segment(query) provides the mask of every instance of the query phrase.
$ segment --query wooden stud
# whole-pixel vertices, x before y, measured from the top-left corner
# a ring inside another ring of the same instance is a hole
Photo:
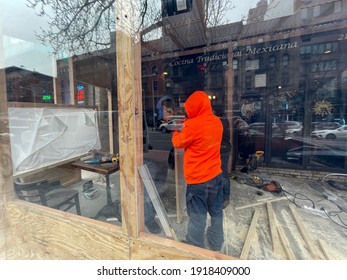
[[[280,240],[282,244],[287,257],[290,260],[295,260],[296,258],[291,248],[284,232],[281,226],[277,224],[277,229],[279,237]]]
[[[327,244],[323,240],[319,239],[318,242],[318,244],[325,258],[325,259],[329,260],[333,260],[336,259],[332,256],[331,256],[329,251],[328,248]]]
[[[77,85],[76,78],[76,74],[75,67],[73,59],[73,57],[69,57],[68,60],[69,78],[70,100],[70,104],[75,105],[76,103],[76,83]]]
[[[237,207],[234,208],[235,210],[239,210],[255,206],[261,205],[267,202],[273,202],[285,199],[286,197],[283,196],[283,197],[272,199],[267,201],[263,201],[250,204]]]
[[[271,236],[272,242],[273,252],[277,254],[279,253],[280,246],[277,228],[277,224],[274,212],[272,206],[270,202],[267,202],[266,204],[267,208],[269,223]]]
[[[313,242],[309,237],[308,232],[307,232],[305,227],[293,204],[290,204],[289,207],[292,214],[296,223],[300,233],[306,244],[310,253],[314,259],[324,259],[324,258],[318,250],[314,243]]]
[[[179,225],[180,224],[186,216],[186,191],[187,187],[185,179],[183,176],[183,150],[181,149],[175,149],[174,151],[175,165],[175,176],[176,198],[176,211],[177,217],[176,221]]]
[[[253,215],[253,217],[246,239],[241,253],[240,258],[245,260],[246,258],[247,260],[248,256],[251,245],[252,240],[253,240],[256,229],[257,222],[260,214],[260,210],[256,209]]]
[[[140,177],[136,169],[143,164],[142,111],[141,70],[141,43],[132,28],[133,24],[133,18],[138,11],[132,9],[132,6],[120,1],[115,1],[115,8],[117,20],[116,37],[117,93],[118,99],[119,148],[120,162],[120,181],[122,213],[122,226],[124,231],[129,233],[130,237],[137,237],[140,232],[144,231],[144,201],[143,196],[144,188]]]
[[[109,151],[112,155],[113,154],[115,153],[114,149],[113,132],[113,116],[112,99],[112,95],[110,90],[107,90],[108,109],[108,124],[109,142]]]
[[[234,133],[233,116],[233,109],[234,77],[234,73],[233,67],[227,67],[226,76],[225,78],[227,82],[227,109],[225,113],[229,122],[230,139],[232,140],[233,138]],[[233,48],[232,44],[228,44],[228,65],[233,65]],[[228,171],[232,170],[232,166],[234,154],[231,152],[229,156],[230,158],[228,165]]]

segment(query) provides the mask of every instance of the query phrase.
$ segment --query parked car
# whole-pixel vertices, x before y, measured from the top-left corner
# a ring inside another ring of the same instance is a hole
[[[265,130],[265,122],[254,122],[256,123],[252,123],[242,129],[245,131],[247,131],[249,135],[260,135],[264,136]],[[280,132],[278,127],[274,122],[272,125],[272,134],[280,134]]]
[[[285,122],[280,122],[276,123],[276,125],[282,128],[282,127],[287,130],[288,129],[302,128],[302,123],[298,121],[283,121]]]
[[[331,149],[327,147],[321,146],[317,146],[314,145],[310,146],[302,146],[291,149],[287,151],[286,155],[286,159],[289,160],[297,161],[301,161],[303,155],[314,156],[318,157],[321,156],[327,156],[332,157],[341,156],[341,154],[336,150]]]
[[[286,160],[299,163],[302,161],[303,154],[309,156],[311,164],[315,163],[317,164],[338,167],[343,167],[344,165],[345,159],[347,155],[347,150],[334,149],[324,146],[313,145],[311,146],[302,146],[291,149],[287,151],[286,156]]]
[[[319,139],[334,140],[339,140],[346,139],[347,137],[347,125],[343,125],[345,126],[341,126],[335,129],[316,130],[311,132],[311,137]]]
[[[302,131],[303,127],[302,123],[298,121],[286,121],[282,123],[276,123],[278,124],[276,125],[286,132],[285,133],[286,137],[297,137],[302,135]]]
[[[162,133],[166,133],[170,132],[174,130],[180,130],[184,121],[184,119],[180,118],[170,120],[167,122],[160,124],[159,129]]]
[[[302,132],[302,127],[300,128],[292,128],[288,129],[285,131],[286,137],[297,137],[302,136],[303,130]]]
[[[275,123],[272,124],[272,130],[271,135],[265,135],[265,122],[255,122],[257,123],[252,123],[237,130],[238,136],[237,134],[238,152],[240,157],[244,159],[248,159],[249,155],[254,153],[258,150],[264,151],[266,143],[266,137],[271,138],[271,151],[273,156],[285,156],[282,154],[286,151],[287,143],[285,140],[284,134]]]
[[[311,131],[320,130],[331,129],[335,129],[341,126],[341,124],[337,122],[312,122],[311,127]]]

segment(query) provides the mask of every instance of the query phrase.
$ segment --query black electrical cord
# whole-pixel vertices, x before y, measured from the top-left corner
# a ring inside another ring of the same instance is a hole
[[[296,199],[301,200],[307,200],[311,202],[312,204],[312,208],[315,209],[315,205],[314,201],[305,195],[301,193],[295,193],[294,195],[291,193],[287,191],[282,189],[282,191],[284,195],[288,200],[294,204],[299,207],[301,207],[296,201]],[[289,199],[287,195],[285,194],[288,194],[292,196],[293,198],[293,200]],[[298,196],[303,196],[303,198],[299,198]]]
[[[341,210],[339,211],[331,211],[330,213],[328,212],[322,207],[319,209],[321,210],[325,213],[328,218],[336,224],[340,226],[345,229],[347,229],[347,224],[345,224],[339,215],[340,213],[344,213],[347,214],[340,206],[332,201],[330,201],[334,204]],[[295,202],[296,199],[306,200],[310,201],[312,204],[312,208],[315,209],[315,205],[314,201],[309,198],[305,195],[301,193],[297,193],[294,195],[288,191],[282,190],[282,191],[284,195],[288,200],[294,204],[299,207],[302,207]],[[341,223],[336,222],[333,218],[332,220],[332,216],[334,217],[336,216],[340,222]],[[291,195],[293,197],[292,201],[287,195],[287,194]],[[298,198],[298,195],[300,195],[304,197],[305,198]]]
[[[330,212],[330,213],[325,210],[324,207],[321,207],[321,210],[326,214],[328,218],[336,224],[340,226],[345,229],[347,229],[347,225],[343,222],[338,213],[337,213],[333,215],[331,213],[333,212]],[[342,224],[342,225],[338,223],[333,219],[332,220],[331,216],[337,216],[337,217],[340,221]]]

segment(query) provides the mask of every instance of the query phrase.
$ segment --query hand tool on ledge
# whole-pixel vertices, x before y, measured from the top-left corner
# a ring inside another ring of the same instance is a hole
[[[104,156],[100,158],[102,159],[96,159],[86,160],[85,163],[88,164],[98,164],[111,163],[115,163],[119,161],[119,154],[114,154],[116,155]]]

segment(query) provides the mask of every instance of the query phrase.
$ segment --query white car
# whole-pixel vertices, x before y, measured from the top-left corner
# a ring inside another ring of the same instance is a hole
[[[168,122],[160,124],[159,129],[162,133],[165,133],[170,132],[174,130],[180,130],[182,128],[182,124],[184,121],[184,119],[180,118],[174,119],[168,121]]]
[[[342,139],[346,139],[347,137],[347,125],[344,125],[334,129],[316,130],[311,132],[311,137],[321,139],[331,140]]]

